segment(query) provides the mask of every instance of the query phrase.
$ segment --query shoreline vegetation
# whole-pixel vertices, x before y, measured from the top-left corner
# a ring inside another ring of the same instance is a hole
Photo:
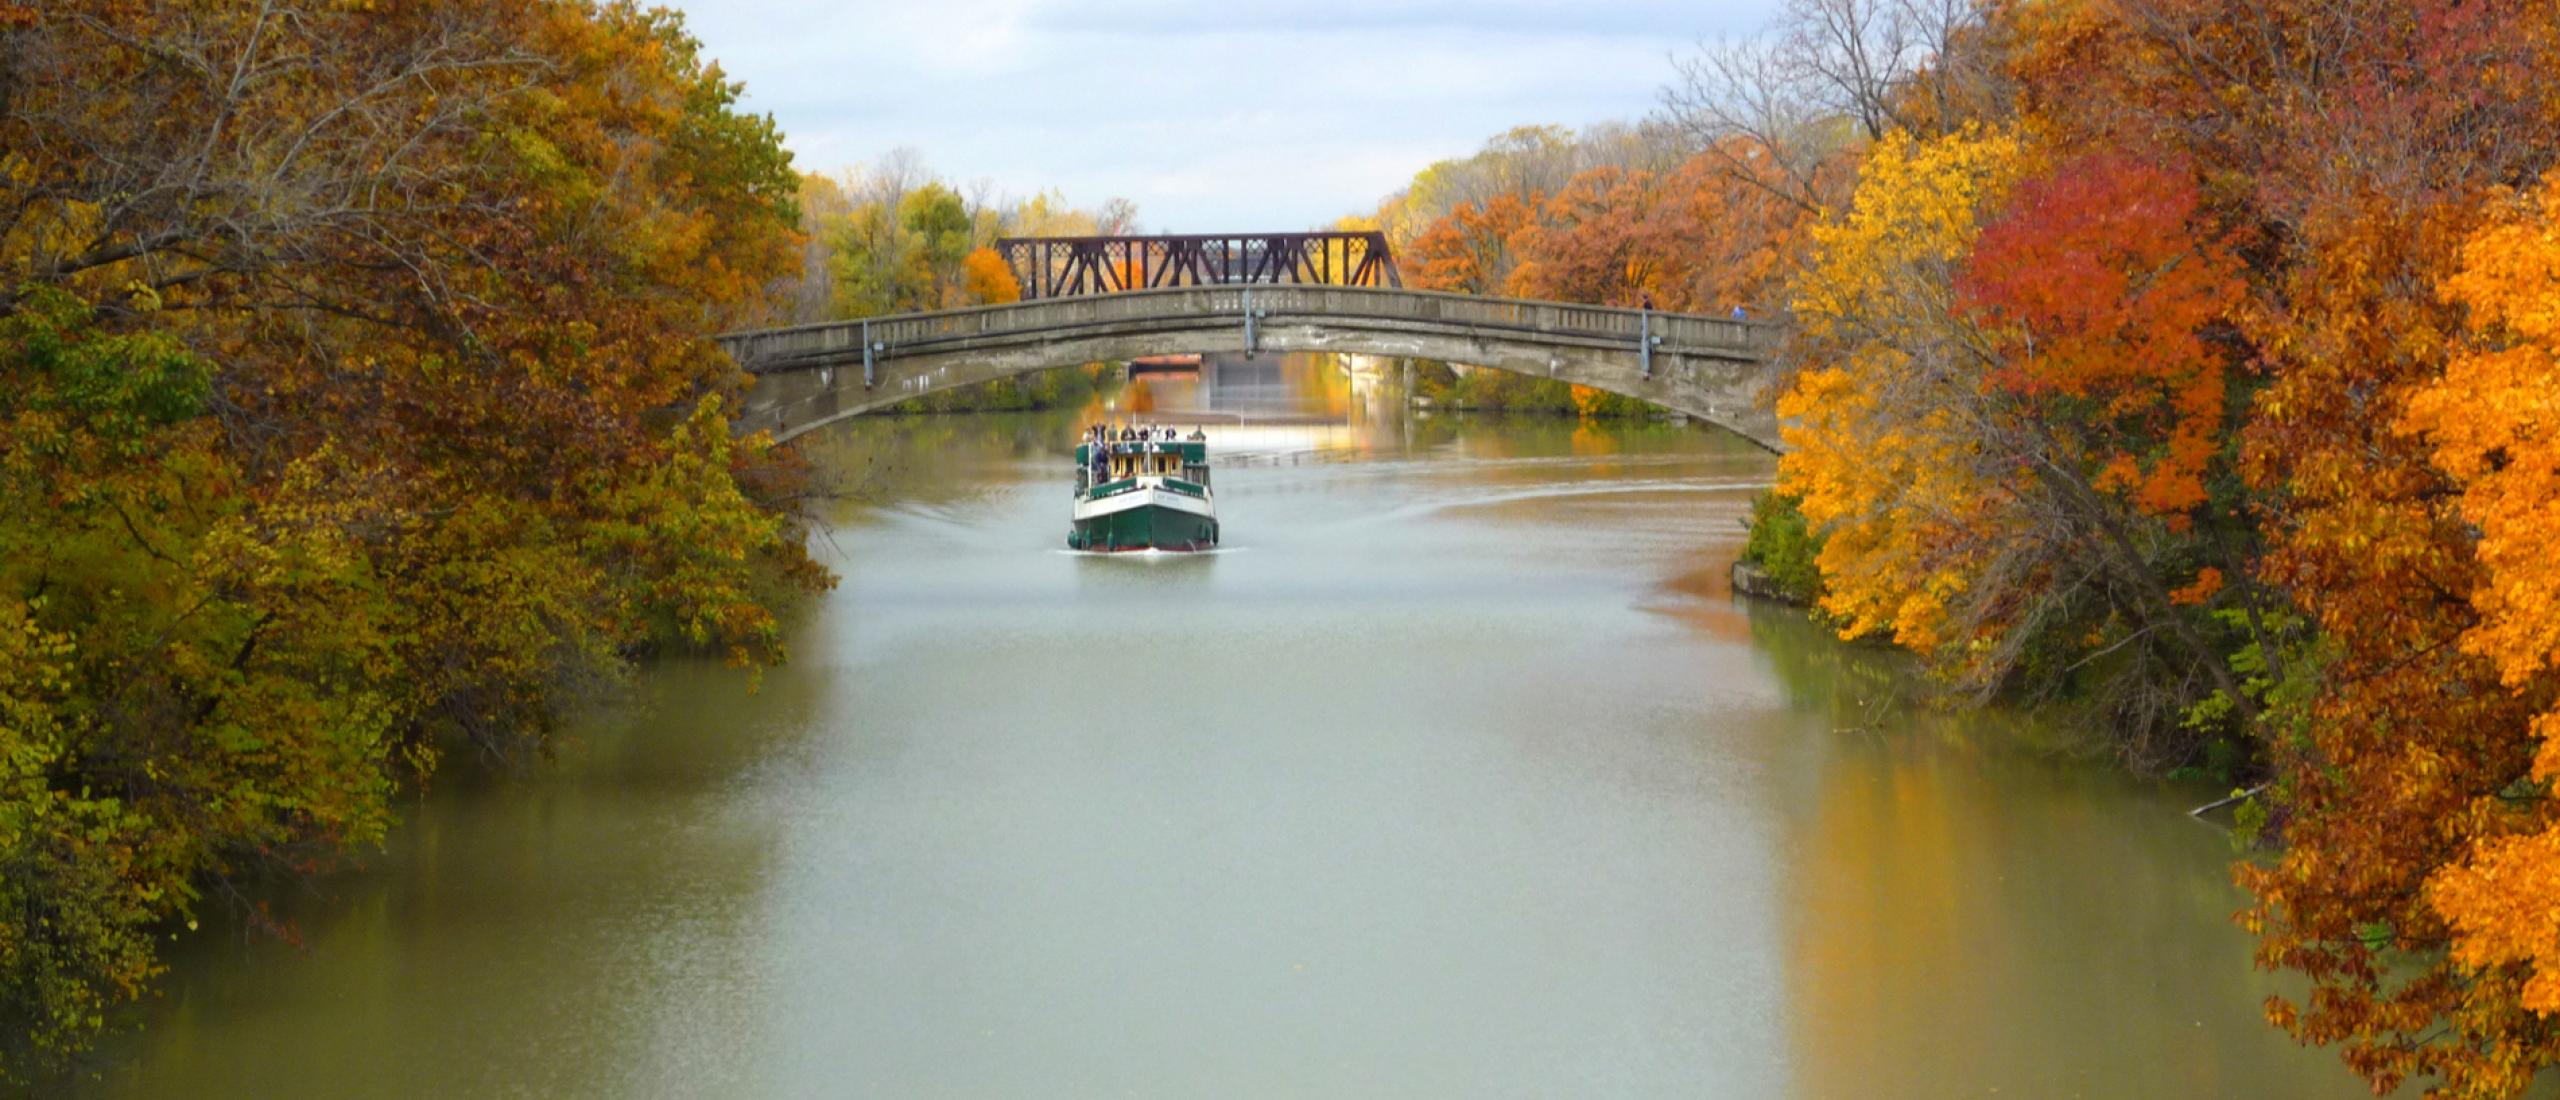
[[[2000,700],[2077,715],[2136,774],[2216,775],[2236,790],[2237,879],[2252,896],[2237,922],[2306,995],[2270,998],[2266,1017],[2304,1043],[2331,1046],[2379,1092],[2417,1081],[2438,1097],[2514,1097],[2560,1058],[2560,801],[2560,564],[2551,395],[2560,386],[2560,14],[2546,2],[2131,0],[1927,4],[1892,0],[1789,0],[1766,33],[1691,53],[1651,119],[1581,131],[1525,126],[1429,170],[1352,227],[1387,231],[1412,286],[1718,313],[1734,305],[1793,330],[1778,487],[1756,508],[1739,582],[1805,605],[1841,636],[1899,645],[1956,704]]]
[[[1460,368],[1438,362],[1414,361],[1416,385],[1408,397],[1418,407],[1441,413],[1489,413],[1605,420],[1653,420],[1678,418],[1678,414],[1654,404],[1551,379],[1530,378],[1502,371]],[[1111,380],[1124,364],[1096,363],[972,385],[903,402],[880,411],[892,415],[929,415],[1040,410],[1079,405],[1118,390]]]
[[[1442,363],[1419,361],[1414,362],[1414,391],[1407,400],[1418,399],[1435,411],[1561,416],[1595,419],[1662,418],[1673,414],[1650,403],[1547,378],[1535,378],[1493,369],[1463,369]]]
[[[1751,596],[1772,599],[1805,609],[1822,621],[1820,606],[1825,593],[1818,558],[1820,546],[1794,498],[1777,490],[1755,496],[1744,546],[1733,565],[1732,579],[1735,590]]]
[[[1106,378],[1122,369],[1118,363],[1094,363],[1012,378],[1000,379],[916,398],[880,410],[891,415],[936,415],[965,413],[1035,411],[1082,405],[1107,391]]]
[[[703,334],[778,319],[774,291],[797,267],[800,182],[770,120],[737,111],[738,94],[670,13],[576,0],[471,0],[382,7],[312,3],[152,5],[0,4],[0,526],[0,1085],[76,1070],[99,1034],[130,1022],[163,968],[158,949],[218,906],[273,935],[294,935],[256,900],[275,884],[308,880],[380,845],[400,795],[455,757],[505,769],[547,757],[567,700],[622,681],[651,652],[706,651],[750,670],[785,656],[774,609],[832,582],[803,551],[800,467],[761,438],[733,439],[728,418],[746,380]]]

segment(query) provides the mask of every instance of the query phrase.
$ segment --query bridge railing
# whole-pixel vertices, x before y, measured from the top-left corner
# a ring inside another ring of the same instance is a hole
[[[1649,334],[1662,350],[1764,355],[1776,350],[1781,330],[1765,322],[1529,300],[1480,297],[1429,291],[1334,286],[1253,285],[1178,288],[1087,296],[728,334],[718,339],[749,370],[859,357],[866,341],[887,358],[981,338],[1119,328],[1140,324],[1242,318],[1250,311],[1264,320],[1312,317],[1341,321],[1431,323],[1632,347]]]

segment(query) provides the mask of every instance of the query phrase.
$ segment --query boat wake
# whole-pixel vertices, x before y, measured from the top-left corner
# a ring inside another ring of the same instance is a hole
[[[1722,495],[1773,488],[1773,483],[1765,479],[1726,481],[1656,480],[1610,483],[1596,485],[1550,484],[1505,491],[1481,492],[1451,499],[1425,500],[1357,517],[1349,522],[1360,524],[1400,521],[1438,513],[1490,507],[1532,500],[1630,495],[1679,494]]]
[[[1206,557],[1247,551],[1251,547],[1236,547],[1223,546],[1200,550],[1175,550],[1153,549],[1100,551],[1054,548],[1051,553],[1073,557],[1146,560]]]

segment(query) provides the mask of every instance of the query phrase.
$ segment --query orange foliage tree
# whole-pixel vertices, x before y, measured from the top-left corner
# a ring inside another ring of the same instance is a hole
[[[1539,207],[1536,218],[1514,237],[1521,260],[1506,283],[1512,296],[1631,307],[1648,298],[1663,308],[1684,309],[1690,283],[1682,222],[1685,206],[1660,200],[1652,173],[1603,166],[1577,176]]]
[[[1476,294],[1499,294],[1507,287],[1516,262],[1514,238],[1530,225],[1539,196],[1504,193],[1480,203],[1463,203],[1419,234],[1400,259],[1400,267],[1408,281],[1418,288]]]
[[[980,246],[967,254],[962,261],[962,281],[964,293],[971,304],[1005,304],[1019,301],[1021,297],[1020,287],[1012,270],[992,247]]]
[[[2477,917],[2496,905],[2521,905],[2530,878],[2448,872],[2519,829],[2517,807],[2542,797],[2526,787],[2535,699],[2501,684],[2497,665],[2462,640],[2479,637],[2486,526],[2462,513],[2463,442],[2427,416],[2421,395],[2441,392],[2468,284],[2446,281],[2500,186],[2547,169],[2555,147],[2553,8],[2543,2],[2122,0],[2092,5],[2018,5],[2007,28],[2022,102],[2052,131],[2080,144],[2187,157],[2224,224],[2265,226],[2266,235],[2247,249],[2249,293],[2233,328],[2257,369],[2238,443],[2239,491],[2261,523],[2245,555],[2246,579],[2289,603],[2301,627],[2272,626],[2233,660],[2266,685],[2269,708],[2255,727],[2268,781],[2259,805],[2275,854],[2239,868],[2255,899],[2243,922],[2260,936],[2259,962],[2309,979],[2309,997],[2271,999],[2269,1016],[2307,1042],[2331,1043],[2381,1090],[2421,1075],[2452,1096],[2509,1096],[2560,1054],[2553,1027],[2523,997],[2531,962],[2480,940],[2458,941],[2446,910]]]
[[[2426,883],[2428,904],[2449,924],[2452,958],[2472,986],[2514,1001],[2500,1016],[2535,1042],[2502,1044],[2481,1083],[2516,1090],[2555,1052],[2541,1024],[2560,1008],[2560,817],[2547,793],[2560,768],[2560,561],[2551,551],[2560,523],[2560,411],[2552,402],[2560,388],[2560,174],[2553,174],[2534,197],[2508,206],[2465,244],[2461,269],[2444,284],[2447,297],[2470,310],[2471,339],[2438,380],[2410,397],[2401,427],[2433,444],[2435,464],[2461,488],[2457,509],[2478,531],[2480,572],[2469,596],[2478,618],[2461,637],[2461,648],[2492,663],[2510,696],[2533,708],[2531,763],[2493,792],[2474,795],[2462,818],[2471,842],[2459,860],[2433,870]],[[2519,754],[2509,749],[2493,758],[2512,770]]]

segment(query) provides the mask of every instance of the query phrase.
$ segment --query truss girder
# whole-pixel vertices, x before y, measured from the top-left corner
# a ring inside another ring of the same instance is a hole
[[[998,240],[996,248],[1013,273],[1025,300],[1183,287],[1249,284],[1402,287],[1391,249],[1379,232],[1309,232],[1259,234],[1009,238]]]

